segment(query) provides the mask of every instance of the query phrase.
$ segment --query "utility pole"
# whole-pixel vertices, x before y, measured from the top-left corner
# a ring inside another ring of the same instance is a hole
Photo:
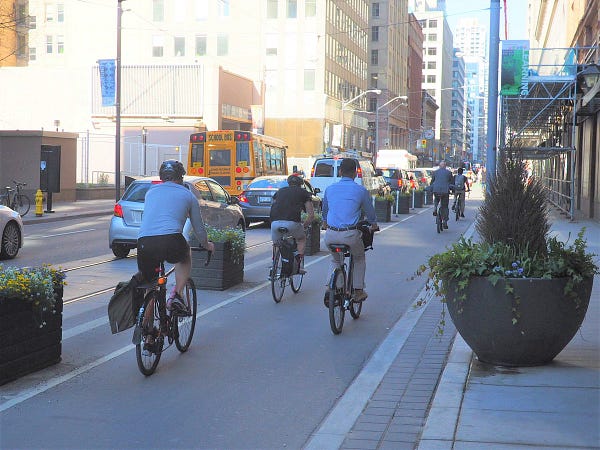
[[[499,42],[500,0],[490,0],[490,35],[489,54],[490,61],[489,70],[488,93],[488,123],[487,140],[486,163],[486,181],[494,177],[496,172],[497,131],[498,93],[499,52]]]

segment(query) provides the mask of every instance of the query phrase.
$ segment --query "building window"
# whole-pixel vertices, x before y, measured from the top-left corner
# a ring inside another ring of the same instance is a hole
[[[217,56],[226,56],[228,53],[228,35],[223,34],[219,34],[217,37]]]
[[[435,83],[436,81],[436,76],[434,75],[427,75],[426,80],[427,83]]]
[[[297,0],[287,0],[287,18],[297,18]]]
[[[426,20],[418,20],[418,22],[422,29],[425,29],[427,26]]]
[[[55,22],[55,18],[56,10],[55,5],[51,4],[46,4],[45,7],[45,12],[46,22]]]
[[[372,73],[370,79],[370,87],[371,89],[375,89],[377,88],[378,78],[378,74],[376,73]]]
[[[377,42],[379,39],[379,27],[377,26],[373,26],[371,29],[371,38],[373,42]]]
[[[274,19],[278,17],[278,0],[267,0],[267,18],[272,19]]]
[[[36,28],[36,16],[29,16],[29,29],[31,30],[35,30]]]
[[[427,64],[427,68],[430,69],[436,69],[436,61],[428,61]]]
[[[218,13],[219,17],[229,17],[230,13],[230,4],[229,0],[218,0]]]
[[[377,51],[376,49],[371,51],[371,64],[374,65],[378,65],[378,49]]]
[[[275,47],[268,47],[270,48],[266,48],[266,56],[277,56],[277,48]]]
[[[52,54],[53,52],[53,37],[49,35],[47,35],[46,38],[46,50],[47,54]]]
[[[185,37],[175,37],[174,40],[174,55],[177,57],[181,57],[185,56]]]
[[[156,22],[163,22],[164,20],[164,0],[153,0],[153,21]]]
[[[29,60],[31,61],[35,61],[36,59],[36,48],[34,47],[30,47],[29,50]]]
[[[368,111],[371,112],[376,112],[378,106],[377,105],[377,101],[378,101],[377,97],[370,97],[369,100],[369,104]]]
[[[380,13],[380,4],[377,2],[376,2],[372,4],[372,17],[379,17]]]
[[[437,28],[437,19],[430,19],[429,22],[429,28]]]
[[[62,23],[64,22],[64,4],[60,3],[56,5],[57,9],[57,22]]]
[[[316,15],[316,0],[305,0],[305,17],[315,17]]]
[[[315,70],[313,69],[305,69],[304,72],[304,90],[307,91],[314,91],[315,87]]]
[[[437,48],[435,47],[429,47],[427,50],[427,54],[431,56],[433,56],[437,55]]]
[[[173,4],[174,8],[174,21],[177,23],[182,23],[186,21],[187,13],[186,8],[187,10],[187,5],[185,0],[176,0]]]
[[[204,56],[206,55],[207,45],[207,36],[205,35],[197,35],[195,39],[195,55],[198,56]]]
[[[58,36],[57,37],[57,53],[60,54],[64,54],[64,36],[60,35]]]
[[[428,41],[437,41],[437,34],[435,33],[430,33],[432,34],[428,34]]]
[[[164,55],[164,37],[162,36],[153,36],[152,41],[152,56],[155,57],[163,57]]]
[[[195,0],[195,17],[197,21],[202,21],[207,20],[208,16],[208,0]]]

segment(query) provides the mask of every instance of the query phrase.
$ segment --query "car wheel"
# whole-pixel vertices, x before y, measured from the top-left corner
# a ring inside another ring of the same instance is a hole
[[[113,254],[118,258],[123,258],[127,257],[130,251],[130,250],[126,245],[120,244],[113,244],[112,247]]]
[[[6,226],[3,232],[2,237],[0,249],[0,258],[5,259],[11,259],[15,258],[18,252],[21,241],[21,237],[19,228],[17,224],[13,222],[9,222]]]

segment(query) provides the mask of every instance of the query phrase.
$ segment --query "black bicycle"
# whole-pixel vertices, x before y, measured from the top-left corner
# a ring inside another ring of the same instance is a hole
[[[295,238],[289,234],[288,227],[279,227],[278,230],[282,238],[273,244],[273,259],[269,277],[273,299],[277,303],[281,302],[286,286],[289,284],[294,293],[299,293],[303,280],[304,274],[299,272],[298,262],[294,257],[297,246]],[[282,254],[282,249],[284,245],[289,249],[287,255]]]
[[[464,217],[465,203],[465,195],[466,195],[465,191],[461,191],[463,192],[456,192],[455,195],[455,200],[452,208],[455,213],[455,220],[458,221],[460,217]],[[469,192],[471,191],[466,191]]]
[[[348,245],[342,244],[328,244],[329,251],[337,258],[339,263],[331,275],[325,299],[325,303],[328,308],[330,325],[332,332],[336,335],[342,332],[346,310],[349,310],[353,319],[358,319],[361,313],[363,301],[355,301],[355,289],[353,285],[354,258]],[[363,233],[367,232],[371,233],[369,242],[362,241],[365,245],[365,251],[372,249],[372,232],[365,229]],[[366,227],[370,227],[370,224],[365,224]]]
[[[15,188],[8,186],[5,189],[5,193],[0,196],[1,204],[7,206],[17,212],[20,216],[24,216],[30,211],[31,203],[29,197],[21,192],[22,188],[28,184],[26,183],[18,182],[14,180]]]
[[[158,271],[158,277],[150,282],[141,284],[137,288],[145,291],[144,301],[138,313],[132,342],[136,345],[136,356],[138,367],[142,374],[148,376],[154,373],[159,362],[163,351],[170,347],[174,342],[178,350],[182,353],[187,351],[191,343],[196,324],[197,304],[197,295],[194,282],[190,277],[187,281],[182,296],[182,302],[185,307],[185,311],[179,311],[168,314],[166,308],[167,286],[167,278],[175,271],[174,267],[165,272],[164,262],[161,262]],[[209,264],[213,252],[209,252],[205,265]],[[192,247],[193,251],[207,251],[203,248]],[[168,341],[168,347],[164,347],[165,339]]]
[[[436,225],[437,233],[441,233],[445,229],[447,228],[447,223],[449,216],[448,206],[442,207],[442,198],[440,198],[436,212]]]

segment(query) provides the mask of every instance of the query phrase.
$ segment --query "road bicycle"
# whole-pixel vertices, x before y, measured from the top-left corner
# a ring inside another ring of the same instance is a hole
[[[458,221],[460,217],[464,217],[465,203],[465,195],[466,195],[464,191],[460,192],[456,192],[455,195],[455,200],[452,208],[455,213],[455,220]]]
[[[332,332],[336,335],[341,333],[344,324],[345,310],[349,311],[353,319],[358,319],[361,313],[363,301],[355,301],[355,289],[353,285],[354,259],[349,246],[344,244],[330,244],[327,246],[339,263],[331,275],[328,285],[328,289],[325,296],[325,304],[328,308],[330,325]],[[372,239],[371,244],[365,245],[365,252],[372,248]]]
[[[269,277],[273,299],[277,304],[282,300],[283,294],[287,285],[289,285],[294,293],[299,293],[303,280],[304,274],[298,272],[298,268],[299,261],[296,261],[295,252],[297,246],[295,238],[289,234],[288,227],[278,227],[278,231],[281,237],[278,241],[273,244],[273,259]],[[294,250],[294,255],[289,262],[284,260],[281,250],[284,242],[292,246]]]
[[[0,196],[0,200],[1,204],[7,206],[20,214],[18,215],[25,216],[29,211],[31,206],[31,202],[28,196],[20,191],[23,189],[21,188],[27,185],[27,183],[23,183],[13,180],[14,185],[15,183],[15,188],[8,186],[5,189],[5,193]]]
[[[442,200],[440,195],[440,200],[438,204],[438,207],[436,211],[436,225],[437,233],[441,233],[447,227],[447,223],[449,216],[448,206],[442,208]]]
[[[165,272],[164,262],[161,262],[158,271],[158,276],[154,280],[139,285],[136,289],[143,289],[145,293],[143,303],[137,315],[133,338],[133,342],[136,347],[136,357],[139,370],[146,376],[152,375],[155,371],[164,350],[170,347],[174,342],[178,350],[182,353],[186,352],[190,346],[195,328],[197,309],[197,295],[194,282],[191,278],[188,279],[183,291],[182,302],[185,306],[185,311],[179,311],[168,314],[166,309],[167,291],[167,279],[174,272],[175,266]],[[208,252],[206,266],[210,261],[213,252]],[[192,251],[207,251],[203,248],[192,247]],[[168,346],[164,347],[165,339],[167,340]]]

